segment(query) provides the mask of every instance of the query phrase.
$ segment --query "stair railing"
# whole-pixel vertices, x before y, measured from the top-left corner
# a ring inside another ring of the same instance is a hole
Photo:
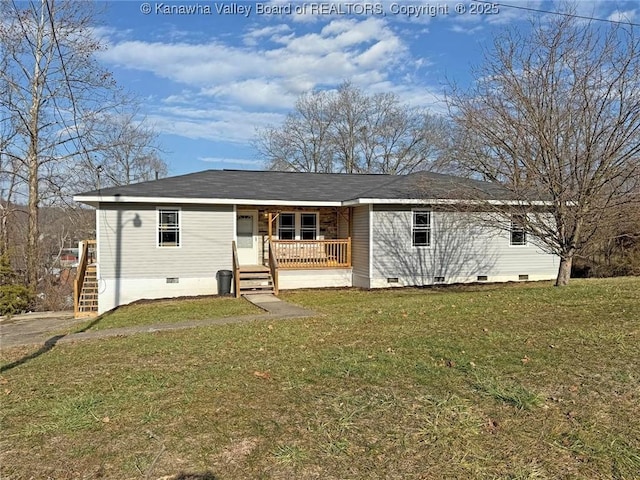
[[[240,267],[238,259],[238,255],[236,242],[235,239],[232,243],[232,250],[233,268],[234,290],[234,294],[236,298],[240,298]]]
[[[275,249],[272,240],[269,240],[268,251],[268,260],[273,286],[274,294],[278,296],[278,260],[275,254]]]
[[[79,303],[82,290],[84,283],[89,256],[89,241],[86,240],[81,242],[81,248],[79,262],[74,283],[74,315],[78,316],[79,310]]]

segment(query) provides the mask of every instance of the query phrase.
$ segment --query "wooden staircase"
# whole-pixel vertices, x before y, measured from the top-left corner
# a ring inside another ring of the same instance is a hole
[[[255,293],[275,293],[274,282],[269,268],[261,265],[250,265],[246,266],[240,266],[239,270],[238,279],[236,283],[237,289],[236,296]]]
[[[95,264],[93,265],[88,265],[86,268],[84,279],[79,297],[77,311],[77,316],[92,316],[96,314],[98,310],[98,286],[96,268]]]
[[[80,258],[74,282],[74,314],[75,318],[82,318],[96,316],[98,312],[98,289],[96,259],[96,240],[85,240],[80,243]]]

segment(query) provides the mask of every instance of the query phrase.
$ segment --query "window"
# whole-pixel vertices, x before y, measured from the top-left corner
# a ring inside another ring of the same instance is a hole
[[[526,245],[527,241],[526,234],[523,224],[524,223],[521,216],[513,216],[511,222],[511,227],[510,234],[511,232],[510,241],[511,245],[518,246]]]
[[[281,213],[278,218],[279,220],[278,237],[282,240],[291,240],[295,239],[295,214],[291,213]]]
[[[278,217],[278,237],[282,240],[316,240],[318,235],[318,213],[280,213]]]
[[[179,209],[158,209],[158,247],[180,247],[180,213]]]
[[[317,215],[314,213],[301,213],[301,219],[300,238],[303,240],[316,240],[317,224]]]
[[[413,211],[412,232],[412,245],[416,247],[426,246],[430,246],[431,240],[431,211],[415,210]]]

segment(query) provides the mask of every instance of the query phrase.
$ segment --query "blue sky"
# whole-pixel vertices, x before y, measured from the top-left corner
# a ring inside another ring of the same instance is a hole
[[[463,86],[472,81],[471,67],[481,62],[483,48],[490,47],[494,35],[507,26],[526,30],[530,13],[507,5],[554,11],[560,7],[551,1],[509,0],[496,5],[497,13],[471,13],[479,4],[468,1],[386,1],[323,2],[276,0],[258,1],[146,1],[108,1],[97,32],[106,46],[98,58],[114,75],[119,84],[139,98],[145,118],[156,128],[171,176],[206,169],[260,169],[264,165],[251,145],[257,129],[280,124],[301,93],[313,89],[332,89],[347,80],[369,93],[393,92],[408,104],[444,112],[444,91],[451,81]],[[578,3],[578,13],[586,16],[639,23],[640,18],[639,1],[593,0]],[[259,10],[273,6],[286,13],[270,15]],[[466,13],[458,13],[459,5],[463,5]]]

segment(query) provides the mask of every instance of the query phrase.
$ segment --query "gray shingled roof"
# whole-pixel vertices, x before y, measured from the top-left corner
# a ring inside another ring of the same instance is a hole
[[[77,199],[82,201],[82,197],[109,196],[141,197],[225,199],[327,202],[341,202],[363,198],[398,199],[455,199],[476,198],[509,199],[509,192],[495,184],[428,172],[420,172],[408,175],[399,176],[372,174],[328,174],[266,171],[228,170],[208,170],[200,172],[123,186],[105,188],[79,194]]]

